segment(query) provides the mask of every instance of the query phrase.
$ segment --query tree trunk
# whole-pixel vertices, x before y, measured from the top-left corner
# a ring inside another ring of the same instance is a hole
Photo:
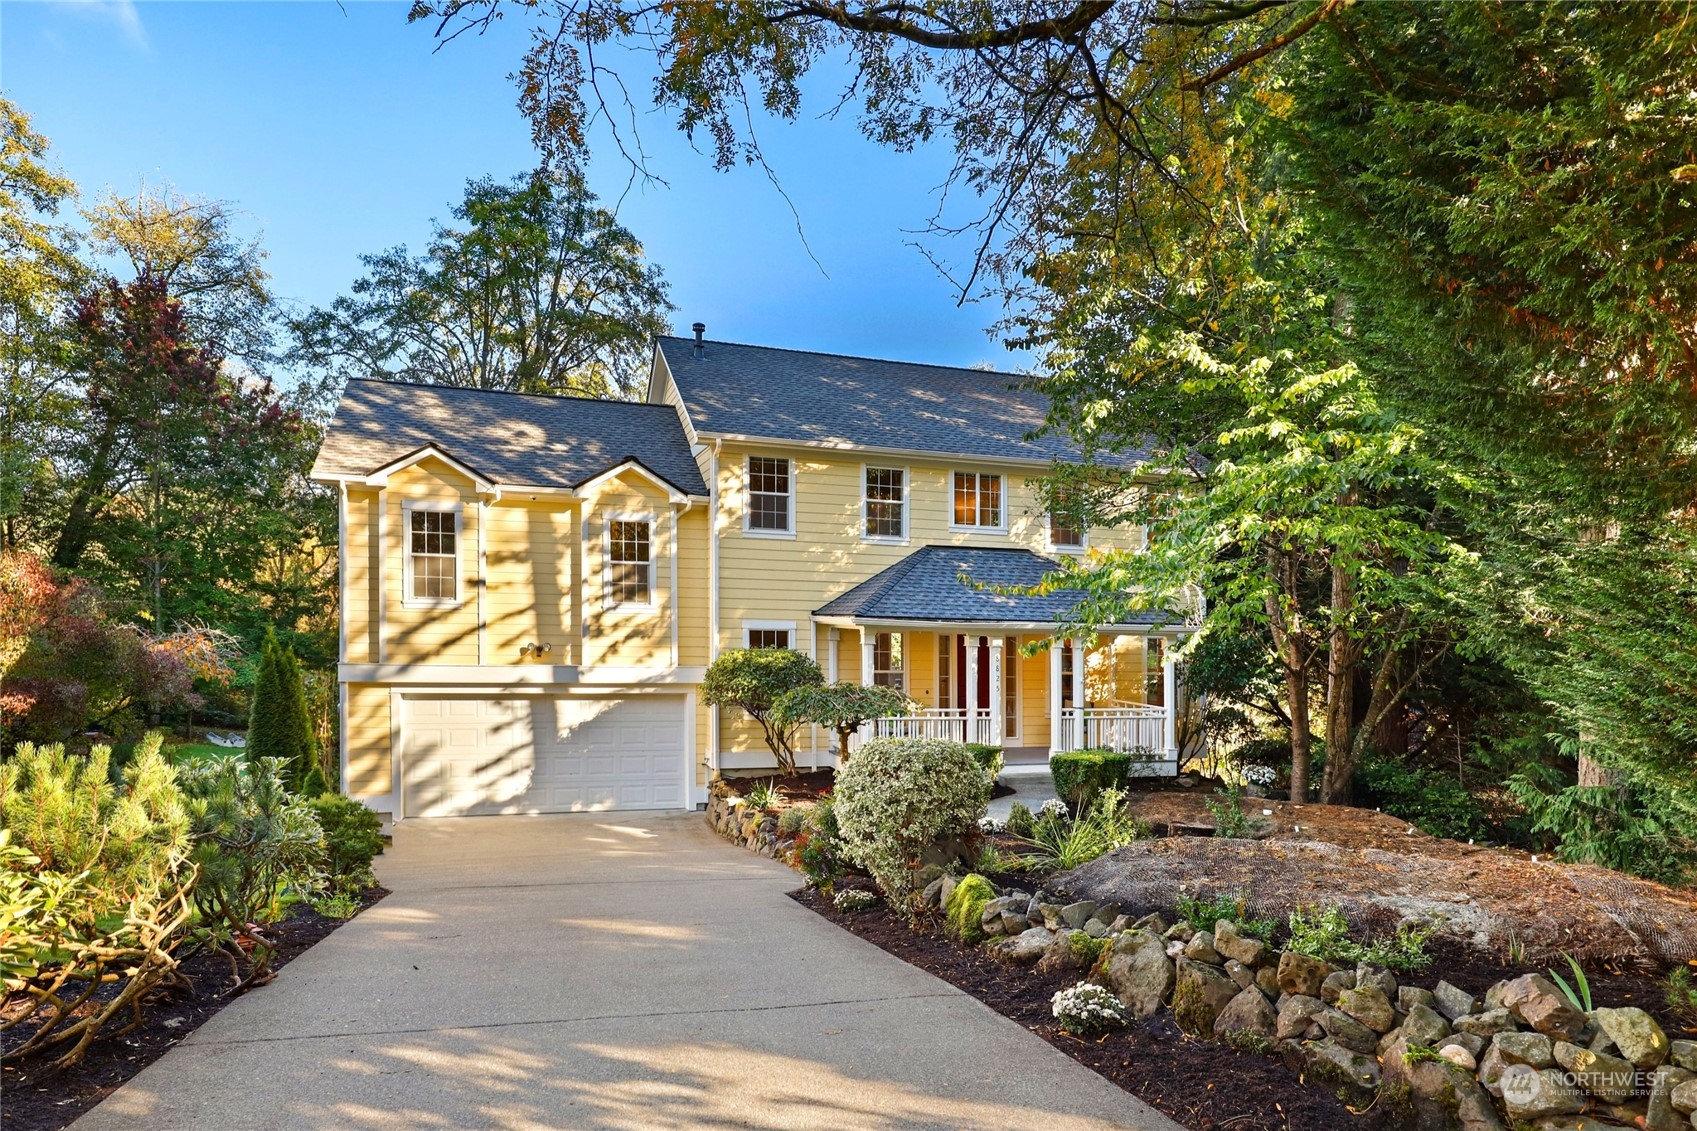
[[[1327,758],[1322,785],[1322,801],[1329,804],[1346,803],[1351,793],[1351,782],[1356,762],[1349,756],[1354,720],[1356,670],[1359,664],[1362,646],[1349,632],[1349,618],[1354,606],[1353,579],[1343,567],[1334,564],[1331,571],[1332,592],[1331,607],[1333,622],[1330,634],[1327,677],[1326,736]]]
[[[1290,797],[1293,802],[1306,802],[1308,798],[1311,745],[1311,728],[1308,701],[1308,680],[1306,667],[1299,662],[1293,663],[1288,658],[1285,665],[1287,691],[1290,701],[1292,763],[1290,781]]]
[[[1268,570],[1277,583],[1277,591],[1267,593],[1266,602],[1269,626],[1284,673],[1291,724],[1292,761],[1290,794],[1293,801],[1305,802],[1308,796],[1311,732],[1307,662],[1302,655],[1302,629],[1296,593],[1296,570],[1293,554],[1270,547],[1266,552]],[[1289,598],[1296,613],[1294,621],[1287,621],[1283,598]]]
[[[61,569],[71,569],[77,566],[93,536],[95,523],[107,506],[102,497],[109,491],[112,472],[110,461],[116,438],[115,426],[108,422],[96,446],[95,454],[74,493],[52,555],[52,564]]]

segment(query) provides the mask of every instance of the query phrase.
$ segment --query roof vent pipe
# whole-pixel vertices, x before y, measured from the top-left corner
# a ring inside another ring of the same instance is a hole
[[[693,350],[693,356],[698,359],[704,356],[704,342],[705,324],[701,322],[694,322],[692,326],[695,340]]]

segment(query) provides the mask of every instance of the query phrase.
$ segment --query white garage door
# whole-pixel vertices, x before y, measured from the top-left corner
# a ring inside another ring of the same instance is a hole
[[[535,697],[506,699],[422,698],[406,700],[403,760],[406,817],[685,808],[685,700],[670,696],[644,696],[621,699]]]

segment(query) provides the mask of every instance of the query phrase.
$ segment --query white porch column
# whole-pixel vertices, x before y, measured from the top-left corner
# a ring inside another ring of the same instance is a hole
[[[862,656],[861,671],[861,685],[870,687],[874,682],[874,653],[876,633],[872,629],[862,626],[861,631],[861,652]]]
[[[839,680],[839,652],[840,630],[834,627],[827,629],[827,664],[826,673],[828,682],[834,683]]]
[[[1066,751],[1062,721],[1062,657],[1064,641],[1057,639],[1050,641],[1048,672],[1049,679],[1048,690],[1051,754]]]
[[[989,679],[990,689],[990,745],[1002,745],[1005,732],[1006,689],[1004,684],[1005,640],[1000,636],[990,636],[988,660],[990,666]]]
[[[967,635],[965,639],[963,672],[961,673],[962,685],[961,701],[965,710],[965,726],[964,733],[967,741],[971,741],[976,713],[980,706],[977,699],[978,680],[977,675],[977,650],[979,639],[978,635]]]
[[[1176,752],[1177,683],[1176,668],[1171,641],[1166,641],[1162,647],[1163,670],[1163,699],[1165,711],[1164,724],[1164,747],[1167,752]]]

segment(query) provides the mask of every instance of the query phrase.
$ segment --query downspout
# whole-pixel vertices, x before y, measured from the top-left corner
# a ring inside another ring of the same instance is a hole
[[[709,467],[709,519],[710,531],[709,562],[710,568],[709,589],[709,641],[708,660],[710,664],[718,657],[720,644],[720,502],[719,463],[722,441],[714,440]],[[720,770],[721,755],[720,712],[717,707],[709,706],[709,767],[714,774]]]
[[[338,664],[348,663],[348,613],[347,609],[348,589],[348,539],[347,514],[350,501],[346,479],[339,481],[338,541]],[[344,797],[348,795],[348,688],[338,672],[338,726],[337,741],[339,790]]]

